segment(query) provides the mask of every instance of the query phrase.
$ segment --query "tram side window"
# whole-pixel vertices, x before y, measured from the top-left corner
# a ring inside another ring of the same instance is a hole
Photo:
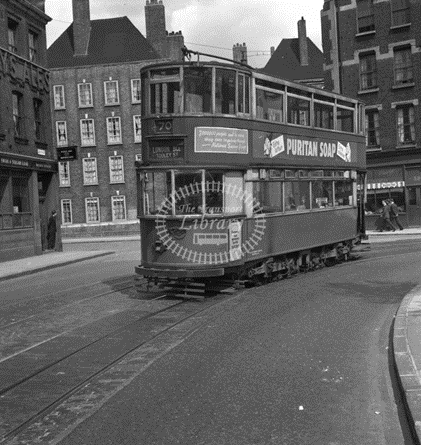
[[[285,199],[285,211],[297,211],[310,209],[310,185],[309,181],[292,181],[290,182],[285,182],[284,185],[285,189],[284,193]]]
[[[175,207],[176,215],[201,214],[203,210],[202,171],[198,171],[196,172],[175,172]]]
[[[347,132],[354,132],[354,111],[352,110],[342,108],[338,107],[337,110],[337,130]]]
[[[333,181],[314,180],[311,182],[312,186],[312,208],[315,209],[324,208],[328,208],[333,207]]]
[[[272,121],[283,122],[283,94],[268,91],[257,88],[256,91],[256,114],[257,118],[268,120]]]
[[[210,113],[212,105],[212,69],[210,68],[190,67],[184,70],[185,105],[185,112],[203,112]]]
[[[169,82],[165,83],[157,83],[151,84],[150,89],[151,94],[150,99],[151,114],[159,114],[178,113],[181,111],[180,88],[180,82]]]
[[[171,172],[147,172],[144,177],[144,198],[145,200],[144,207],[146,215],[152,215],[158,213],[164,205],[168,205],[170,201],[171,179]],[[171,209],[163,209],[164,214],[171,214]]]
[[[308,100],[292,96],[288,96],[287,106],[288,114],[288,123],[306,126],[310,126],[310,101]]]
[[[283,212],[282,182],[275,181],[271,182],[267,181],[263,181],[259,182],[253,182],[253,195],[254,199],[259,203],[254,209],[258,211],[260,210],[266,213]]]
[[[222,69],[216,69],[215,101],[215,112],[225,114],[235,114],[236,112],[235,106],[236,90],[236,75],[235,71],[228,70]]]
[[[342,181],[335,181],[335,206],[344,206],[353,205],[353,182],[348,180],[344,180]]]
[[[314,105],[315,120],[314,125],[319,128],[334,129],[333,119],[334,111],[333,106],[326,104],[319,103],[315,102]]]

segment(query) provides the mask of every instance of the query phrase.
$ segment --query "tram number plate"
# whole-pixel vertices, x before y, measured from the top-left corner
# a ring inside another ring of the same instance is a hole
[[[161,119],[159,120],[155,120],[154,123],[153,129],[155,134],[164,134],[173,133],[173,124],[172,119]]]

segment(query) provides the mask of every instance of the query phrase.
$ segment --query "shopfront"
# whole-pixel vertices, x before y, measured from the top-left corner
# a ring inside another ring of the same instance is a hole
[[[378,228],[379,221],[379,217],[382,207],[382,201],[392,198],[400,209],[400,220],[405,227],[412,227],[421,226],[421,167],[412,165],[403,165],[390,167],[369,169],[367,173],[367,193],[366,212],[367,230],[374,230]]]
[[[0,262],[41,254],[45,247],[45,232],[43,228],[48,223],[48,212],[57,208],[57,162],[44,160],[39,161],[17,156],[0,154]],[[60,233],[58,233],[57,251],[61,249],[61,240]]]

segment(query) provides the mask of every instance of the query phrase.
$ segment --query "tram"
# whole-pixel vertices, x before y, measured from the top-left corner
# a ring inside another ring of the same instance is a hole
[[[270,76],[241,63],[218,61],[203,61],[196,52],[198,60],[155,64],[141,70],[142,102],[142,161],[136,161],[141,241],[141,262],[135,269],[136,274],[151,280],[208,280],[229,277],[239,280],[268,280],[290,275],[298,271],[320,267],[331,260],[346,260],[354,246],[364,237],[364,188],[366,165],[363,104],[358,101],[330,92]]]

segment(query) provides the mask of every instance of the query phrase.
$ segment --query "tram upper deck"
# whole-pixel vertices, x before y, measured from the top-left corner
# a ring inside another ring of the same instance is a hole
[[[328,168],[365,169],[365,141],[363,123],[363,104],[358,101],[330,92],[273,77],[243,66],[216,62],[186,62],[151,65],[141,71],[142,94],[142,116],[143,166],[166,165],[189,166],[193,165],[252,166],[282,165],[299,167],[306,166]]]

